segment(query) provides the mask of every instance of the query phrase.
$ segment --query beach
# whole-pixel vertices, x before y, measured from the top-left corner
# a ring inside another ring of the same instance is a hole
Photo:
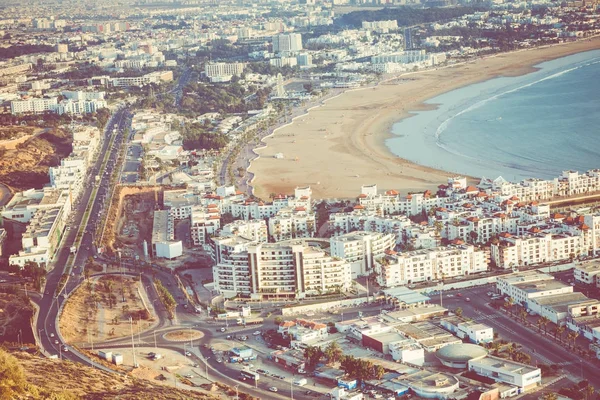
[[[600,37],[592,39],[501,54],[478,59],[452,66],[414,73],[407,73],[381,82],[377,86],[347,91],[308,112],[263,140],[264,146],[254,150],[260,156],[251,163],[249,171],[255,175],[252,184],[256,196],[267,200],[272,193],[292,193],[296,186],[312,186],[314,198],[353,198],[359,194],[361,184],[377,184],[380,190],[395,189],[405,194],[409,191],[437,190],[437,186],[456,174],[451,171],[442,171],[418,165],[397,157],[385,146],[385,140],[391,136],[391,126],[403,118],[409,117],[411,112],[423,110],[433,106],[423,104],[427,100],[455,89],[501,76],[516,76],[535,71],[534,66],[542,62],[581,52],[600,48]],[[274,158],[280,152],[284,158]]]

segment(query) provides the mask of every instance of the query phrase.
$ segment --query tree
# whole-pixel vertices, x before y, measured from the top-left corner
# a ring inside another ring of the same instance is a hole
[[[591,400],[592,398],[592,396],[595,390],[594,387],[588,384],[585,388],[586,398],[587,400]]]
[[[454,313],[459,317],[461,317],[463,315],[463,311],[461,307],[457,307],[459,308],[455,309]]]
[[[328,363],[334,363],[340,360],[341,356],[343,355],[343,351],[342,350],[337,342],[331,342],[325,349],[324,354],[326,359]]]
[[[558,397],[557,393],[553,392],[545,392],[541,397],[542,400],[557,400],[558,398]]]
[[[526,310],[522,308],[519,311],[519,316],[523,322],[527,325],[527,318],[528,314]]]
[[[550,321],[547,317],[544,316],[540,317],[541,323],[541,324],[544,328],[544,331],[547,335],[547,326],[550,322]]]
[[[509,311],[511,314],[512,316],[513,310],[513,306],[515,303],[514,299],[511,297],[509,297],[505,303],[505,307],[509,309]]]
[[[276,318],[275,316],[274,322],[276,325],[280,325],[283,321],[283,319],[281,317],[277,316]]]
[[[304,353],[304,357],[309,367],[314,368],[318,363],[323,356],[324,355],[322,350],[318,347],[314,346],[309,346],[305,348]]]
[[[22,393],[24,393],[26,386],[26,381],[24,372],[22,367],[19,363],[17,359],[5,351],[0,349],[0,399],[9,399],[20,398]]]

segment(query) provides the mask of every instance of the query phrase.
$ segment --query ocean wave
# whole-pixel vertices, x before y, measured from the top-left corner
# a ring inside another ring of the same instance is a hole
[[[437,144],[440,145],[439,141],[441,135],[455,118],[479,108],[484,105],[505,95],[517,92],[521,90],[549,80],[555,79],[565,74],[587,66],[595,65],[600,63],[600,59],[595,58],[585,63],[550,75],[520,86],[516,88],[510,89],[485,99],[481,100],[474,104],[445,119],[445,120],[440,123],[434,135]]]

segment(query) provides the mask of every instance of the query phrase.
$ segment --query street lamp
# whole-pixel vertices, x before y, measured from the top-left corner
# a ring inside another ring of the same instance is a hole
[[[156,330],[154,330],[153,333],[154,337],[155,349],[157,349],[156,333]]]
[[[205,368],[205,379],[208,380],[208,366],[207,362],[210,358],[211,357],[206,357],[204,358]]]
[[[234,386],[234,387],[236,391],[236,400],[239,400],[239,396],[238,389],[239,385],[240,384]]]

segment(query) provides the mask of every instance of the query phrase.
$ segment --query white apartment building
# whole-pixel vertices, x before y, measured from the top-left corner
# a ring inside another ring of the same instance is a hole
[[[576,264],[574,270],[574,276],[575,280],[581,283],[589,285],[600,287],[600,262],[596,261],[586,263]]]
[[[383,194],[378,194],[377,189],[377,185],[363,185],[358,200],[359,205],[369,212],[378,215],[392,215],[403,214],[408,216],[419,215],[424,212],[428,212],[433,208],[442,206],[450,199],[446,197],[438,197],[433,195],[429,190],[422,193],[415,193],[409,194],[403,197],[400,193],[394,190],[387,191]]]
[[[349,233],[355,231],[363,231],[385,233],[390,233],[395,235],[398,243],[402,242],[402,232],[404,228],[412,225],[412,221],[405,215],[379,216],[366,211],[363,206],[357,205],[352,212],[346,213],[336,213],[330,214],[329,221],[329,229],[334,236]]]
[[[232,187],[228,189],[222,188],[221,191],[217,187],[217,196],[206,196],[207,199],[217,200],[221,202],[221,212],[230,212],[234,218],[247,220],[252,219],[263,219],[273,217],[281,210],[285,208],[295,208],[302,207],[309,211],[312,206],[311,202],[312,190],[308,187],[296,187],[294,196],[276,195],[271,203],[265,203],[261,201],[243,200],[243,194],[236,196],[230,192],[237,194]]]
[[[496,286],[499,292],[508,297],[513,299],[515,304],[519,304],[527,308],[531,308],[530,301],[537,298],[554,295],[564,294],[573,292],[573,287],[556,280],[550,275],[534,271],[528,271],[526,272],[496,277]]]
[[[51,188],[46,188],[42,189],[31,189],[21,192],[15,193],[11,199],[2,209],[0,215],[4,219],[8,219],[17,221],[22,223],[26,223],[30,221],[38,210],[54,208],[58,206],[65,208],[67,214],[71,213],[71,197],[68,191]]]
[[[178,189],[174,190],[165,190],[163,194],[163,204],[165,208],[169,210],[172,216],[177,220],[189,218],[192,214],[193,208],[200,203],[200,199],[198,195],[190,192],[186,189]]]
[[[405,338],[407,339],[391,342],[388,346],[389,353],[393,360],[399,362],[422,366],[424,362],[425,353],[423,347],[415,340],[411,338]]]
[[[36,113],[55,112],[58,105],[58,97],[53,97],[51,98],[33,98],[26,100],[19,100],[11,101],[11,112],[14,116],[16,114],[27,113]]]
[[[117,87],[125,87],[134,86],[141,87],[145,85],[153,83],[157,84],[162,82],[173,81],[173,75],[172,71],[158,71],[150,73],[137,77],[124,77],[108,79],[111,85]]]
[[[285,334],[291,338],[291,347],[293,348],[302,349],[308,346],[312,342],[317,342],[326,340],[329,335],[328,328],[326,324],[299,319],[292,321],[287,321],[279,326],[278,333]]]
[[[305,207],[297,207],[293,209],[287,208],[279,210],[276,215],[268,219],[268,228],[270,237],[275,241],[279,241],[298,238],[308,238],[314,236],[316,229],[316,220],[315,215],[312,211],[307,211]]]
[[[105,100],[105,92],[98,92],[76,91],[61,91],[62,95],[67,99],[76,101],[85,100]]]
[[[291,67],[295,67],[298,63],[298,61],[296,57],[276,57],[278,58],[273,58],[269,60],[269,64],[275,67],[280,68],[287,67],[285,66]]]
[[[223,236],[234,236],[236,235],[255,242],[262,243],[266,243],[268,240],[268,229],[265,220],[237,220],[222,227],[220,234]]]
[[[319,248],[308,246],[303,240],[295,240],[277,243],[254,243],[237,235],[229,238],[212,238],[213,247],[212,252],[214,262],[213,275],[216,289],[226,297],[233,297],[240,293],[255,299],[286,298],[303,298],[307,296],[349,290],[352,281],[349,263],[335,259]]]
[[[58,104],[55,109],[56,113],[61,114],[75,114],[77,115],[97,112],[99,110],[107,107],[107,102],[104,100],[98,100],[94,99],[92,100],[64,100],[59,103]]]
[[[205,207],[200,205],[193,205],[190,216],[190,233],[192,241],[195,246],[200,246],[205,244],[210,236],[216,234],[221,227],[220,212],[215,204],[211,204]]]
[[[286,53],[297,52],[302,50],[302,38],[301,34],[297,33],[289,33],[287,34],[280,34],[272,37],[273,49],[273,53]]]
[[[389,54],[376,55],[371,57],[371,64],[397,63],[405,64],[409,63],[422,62],[426,61],[430,59],[430,55],[424,50],[408,50]]]
[[[237,63],[207,63],[205,66],[205,75],[212,80],[215,78],[219,81],[230,80],[232,76],[240,76],[243,72],[245,68],[245,64],[236,62]]]
[[[355,279],[359,276],[365,275],[372,271],[374,267],[374,260],[383,256],[386,251],[393,250],[396,244],[396,237],[392,234],[387,234],[361,231],[357,231],[339,236],[334,236],[330,238],[330,247],[332,256],[344,259],[350,263],[352,278]]]
[[[567,260],[575,257],[583,253],[585,248],[583,235],[560,234],[544,233],[540,232],[526,235],[515,236],[508,233],[500,234],[499,242],[491,244],[491,257],[496,266],[503,268],[512,268],[524,265],[532,265],[552,261]]]
[[[25,232],[22,237],[22,250],[17,254],[9,256],[9,264],[23,267],[26,263],[31,262],[37,263],[41,266],[46,266],[49,261],[54,257],[55,251],[59,243],[63,233],[70,209],[62,205],[49,208],[42,208],[38,209],[29,221]]]
[[[49,170],[50,182],[51,186],[61,189],[70,189],[75,193],[79,193],[83,186],[87,170],[87,163],[85,159],[81,158],[69,158],[71,157],[62,159],[60,165],[56,167],[50,167]]]
[[[487,325],[472,321],[468,321],[458,316],[443,318],[440,322],[441,326],[462,339],[468,338],[470,342],[477,344],[492,342],[494,338],[493,328],[488,326]]]
[[[524,392],[533,389],[541,384],[541,370],[538,368],[497,357],[488,356],[483,358],[470,360],[468,362],[468,369],[477,373],[477,374],[491,378],[498,382],[506,383],[518,387],[520,392]]]
[[[363,21],[362,24],[362,28],[364,29],[375,30],[394,30],[398,29],[398,25],[396,20],[384,20],[380,21]]]
[[[176,241],[174,238],[174,219],[172,215],[170,215],[168,210],[160,210],[154,212],[152,239],[152,252],[154,257],[172,259],[181,256],[183,252],[183,246],[181,240]]]
[[[464,276],[479,272],[485,272],[488,268],[485,252],[481,249],[470,245],[451,245],[451,246],[419,250],[401,253],[389,252],[383,257],[375,261],[375,269],[379,285],[386,287],[402,286],[413,283],[440,279],[458,276]]]

